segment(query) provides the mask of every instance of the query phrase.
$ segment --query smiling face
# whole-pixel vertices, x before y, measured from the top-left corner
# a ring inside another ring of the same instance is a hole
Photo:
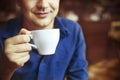
[[[19,4],[21,8],[23,16],[24,16],[23,21],[23,26],[29,29],[40,29],[49,28],[53,28],[54,20],[58,12],[59,8],[59,4],[60,0],[19,0]]]

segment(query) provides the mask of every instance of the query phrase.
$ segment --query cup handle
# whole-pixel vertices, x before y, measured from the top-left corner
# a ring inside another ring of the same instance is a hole
[[[29,44],[32,48],[37,49],[37,46],[33,44],[29,43]]]
[[[37,46],[33,44],[29,43],[29,44],[32,48],[37,49]],[[30,34],[26,34],[31,38],[29,39],[33,39],[33,36]]]
[[[33,39],[33,36],[30,34],[26,34],[31,38],[29,39]]]

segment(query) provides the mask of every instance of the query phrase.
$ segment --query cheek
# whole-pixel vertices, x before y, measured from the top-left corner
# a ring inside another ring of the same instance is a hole
[[[50,5],[54,8],[59,8],[59,0],[52,0],[51,2],[50,0]]]
[[[23,4],[22,9],[26,12],[27,11],[31,11],[31,9],[35,6],[36,2],[35,1],[37,0],[29,1],[26,0]]]

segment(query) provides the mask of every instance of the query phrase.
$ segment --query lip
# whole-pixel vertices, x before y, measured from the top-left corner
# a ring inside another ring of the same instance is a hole
[[[34,14],[39,18],[46,18],[49,14],[49,12],[35,12]]]

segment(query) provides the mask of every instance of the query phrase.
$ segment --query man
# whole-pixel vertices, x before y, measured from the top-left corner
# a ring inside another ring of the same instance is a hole
[[[67,80],[86,80],[88,79],[87,72],[87,62],[85,52],[85,44],[83,35],[82,31],[80,27],[77,23],[71,21],[63,18],[57,17],[57,12],[58,14],[60,0],[17,0],[19,5],[21,9],[22,14],[23,15],[18,18],[8,21],[6,25],[1,28],[0,33],[0,80],[64,80],[64,79],[66,75]],[[55,55],[51,55],[45,56],[39,55],[37,50],[32,49],[32,48],[28,43],[30,42],[30,38],[25,34],[30,34],[31,30],[52,29],[54,28],[59,28],[60,30],[60,40],[56,50]]]

